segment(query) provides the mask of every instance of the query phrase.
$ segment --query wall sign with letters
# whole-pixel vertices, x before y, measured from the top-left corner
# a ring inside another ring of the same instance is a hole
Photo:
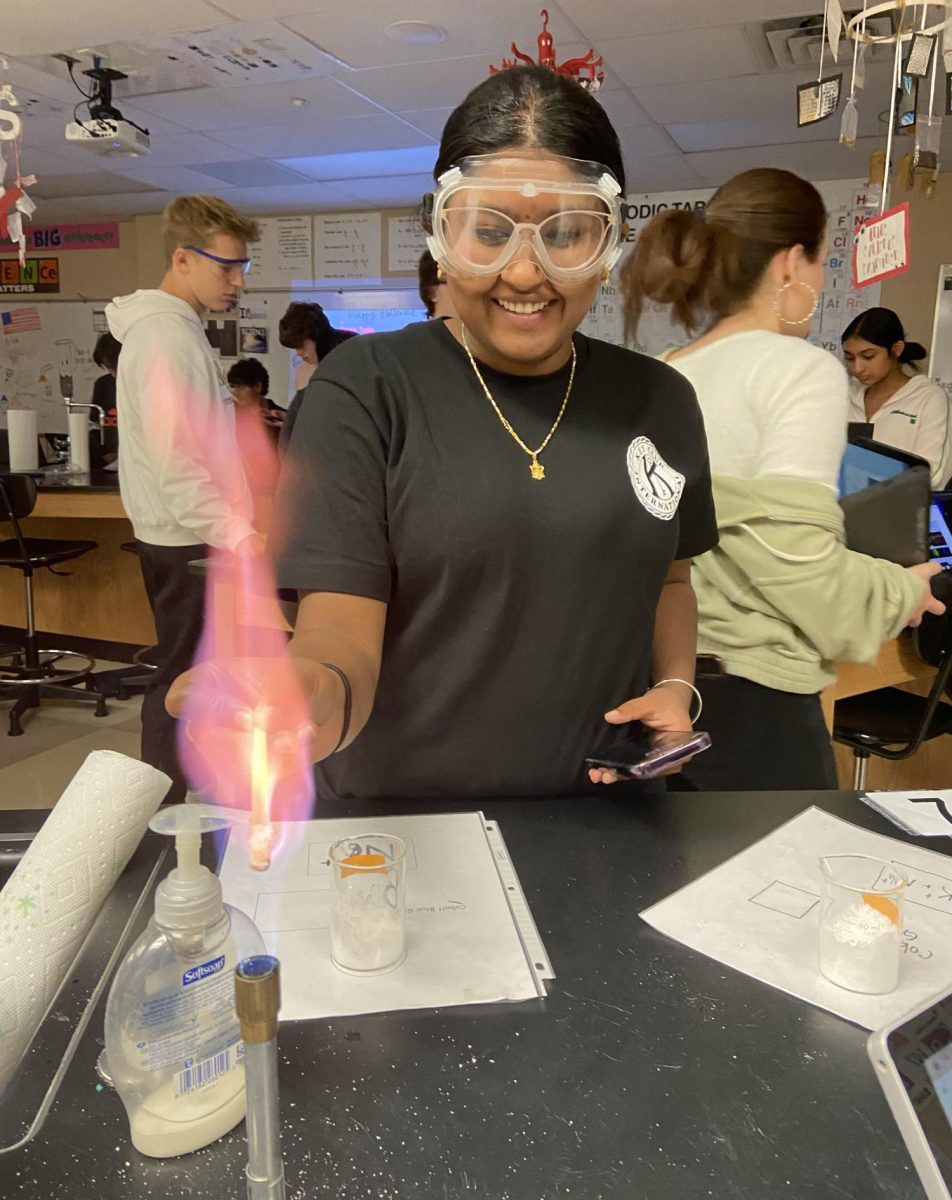
[[[0,260],[0,294],[25,294],[60,293],[59,258],[44,258],[28,258],[22,265],[17,259]]]

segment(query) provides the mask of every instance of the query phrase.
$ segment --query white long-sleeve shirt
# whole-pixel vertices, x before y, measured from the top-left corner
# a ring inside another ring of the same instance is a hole
[[[871,418],[875,440],[922,457],[930,463],[932,488],[942,489],[952,477],[952,403],[942,387],[922,375],[913,375]],[[867,422],[865,407],[865,388],[856,380],[850,380],[850,421]]]
[[[122,501],[139,541],[160,546],[206,545],[231,550],[253,533],[253,504],[242,469],[235,433],[234,404],[221,369],[209,346],[199,317],[186,302],[159,290],[142,290],[114,300],[105,310],[111,332],[122,344],[117,377],[117,410],[120,433],[119,478]]]

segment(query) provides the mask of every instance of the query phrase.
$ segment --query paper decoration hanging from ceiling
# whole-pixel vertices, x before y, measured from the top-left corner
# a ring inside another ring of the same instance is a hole
[[[35,176],[22,176],[19,165],[22,133],[22,121],[19,113],[12,111],[19,105],[9,84],[2,84],[0,88],[0,241],[10,240],[18,247],[20,265],[25,267],[26,239],[23,223],[24,218],[32,215],[36,208],[35,203],[24,190],[36,182]]]

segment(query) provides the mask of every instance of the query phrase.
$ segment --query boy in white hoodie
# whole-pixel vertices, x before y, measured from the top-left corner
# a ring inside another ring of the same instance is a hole
[[[111,332],[122,344],[117,379],[117,411],[122,440],[118,477],[124,507],[133,526],[145,584],[157,627],[157,668],[142,704],[142,760],[166,772],[174,781],[167,799],[184,799],[185,781],[176,754],[177,721],[165,711],[165,696],[172,681],[191,666],[201,637],[204,615],[204,580],[188,572],[188,562],[204,557],[208,546],[240,553],[261,553],[263,543],[253,526],[253,506],[240,463],[235,434],[234,404],[224,374],[206,339],[201,313],[228,311],[238,295],[249,260],[246,243],[258,237],[258,226],[215,197],[185,196],[173,201],[163,213],[162,232],[168,269],[159,287],[115,299],[105,310]]]

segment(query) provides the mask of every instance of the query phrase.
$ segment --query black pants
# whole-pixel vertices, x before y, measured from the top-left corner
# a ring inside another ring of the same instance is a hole
[[[206,547],[202,545],[175,547],[158,546],[137,541],[136,545],[146,589],[155,620],[157,643],[154,659],[158,667],[143,698],[141,756],[143,761],[166,773],[174,781],[165,802],[179,802],[185,798],[186,781],[178,760],[176,743],[178,721],[166,712],[165,701],[168,690],[177,677],[192,666],[203,630],[205,603],[205,583],[203,577],[189,572],[188,563],[206,557]]]
[[[669,790],[730,791],[814,790],[837,789],[838,783],[831,741],[823,717],[819,694],[799,695],[765,687],[738,676],[698,677],[697,684],[705,704],[697,727],[711,734],[712,746],[689,763],[682,773],[668,779]]]

